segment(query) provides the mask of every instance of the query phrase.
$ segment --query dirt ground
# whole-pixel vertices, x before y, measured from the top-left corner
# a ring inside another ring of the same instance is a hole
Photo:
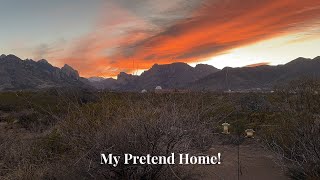
[[[256,139],[247,139],[243,144],[239,146],[239,151],[240,169],[239,178],[238,177],[238,147],[234,145],[217,145],[211,148],[208,153],[214,155],[220,152],[222,161],[220,165],[215,165],[199,166],[195,169],[202,176],[201,179],[206,179],[210,180],[214,179],[229,180],[238,180],[236,179],[247,180],[287,180],[289,179],[285,174],[281,167],[276,163],[274,154],[264,149],[261,145],[256,142]]]

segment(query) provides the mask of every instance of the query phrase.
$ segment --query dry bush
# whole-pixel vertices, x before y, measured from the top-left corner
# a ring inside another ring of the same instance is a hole
[[[320,97],[317,92],[320,90],[319,81],[310,80],[302,80],[293,82],[286,87],[282,89],[274,95],[275,104],[281,109],[280,113],[276,114],[274,122],[276,126],[265,129],[264,138],[268,148],[272,150],[278,154],[284,168],[288,170],[289,176],[293,179],[320,179],[320,173],[320,114],[319,110],[320,104]]]
[[[265,137],[268,147],[279,155],[279,159],[284,161],[283,166],[289,170],[289,176],[294,179],[308,179],[312,178],[316,179],[320,178],[320,139],[319,141],[320,132],[319,119],[315,119],[311,116],[304,114],[294,116],[290,115],[291,119],[283,119],[277,128],[272,128],[269,135]]]
[[[4,163],[6,171],[0,175],[10,179],[66,179],[155,179],[192,178],[194,173],[184,174],[181,166],[155,165],[124,165],[120,162],[116,168],[106,165],[100,165],[100,153],[119,155],[126,153],[137,155],[162,155],[167,156],[173,153],[203,153],[215,142],[216,138],[213,134],[216,130],[217,120],[229,113],[230,107],[224,105],[225,100],[217,95],[203,94],[163,94],[107,93],[101,95],[98,101],[85,103],[69,101],[64,105],[66,111],[58,122],[50,130],[24,141],[18,138],[14,139],[1,139],[6,144],[1,146],[0,152],[11,149],[0,158]]]

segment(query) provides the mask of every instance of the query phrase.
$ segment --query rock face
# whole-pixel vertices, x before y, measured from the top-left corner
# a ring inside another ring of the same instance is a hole
[[[73,68],[66,64],[61,68],[61,72],[65,75],[68,77],[66,78],[76,79],[74,80],[79,80],[80,76],[79,78],[79,74],[78,71],[74,70]]]
[[[67,65],[60,69],[51,65],[45,60],[35,61],[27,59],[28,60],[23,60],[13,55],[1,55],[0,60],[0,90],[17,90],[34,89],[38,89],[54,87],[63,87],[67,86],[70,87],[72,86],[81,87],[85,86],[85,78],[80,78],[78,72],[69,66]]]

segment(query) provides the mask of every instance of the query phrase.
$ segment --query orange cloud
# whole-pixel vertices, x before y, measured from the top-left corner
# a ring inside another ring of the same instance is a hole
[[[248,67],[255,67],[268,65],[271,63],[268,62],[262,62],[260,63],[252,64],[245,66]]]
[[[195,9],[191,10],[185,19],[170,21],[165,21],[164,26],[155,25],[152,20],[146,18],[151,14],[144,16],[138,15],[132,11],[115,5],[113,7],[114,16],[108,21],[101,20],[97,29],[87,36],[75,41],[66,56],[61,57],[59,61],[68,63],[78,69],[83,76],[113,76],[122,71],[132,72],[136,69],[146,69],[151,67],[155,63],[163,64],[175,62],[198,62],[210,57],[227,52],[232,49],[254,43],[259,41],[294,32],[302,31],[306,27],[311,26],[314,21],[319,19],[320,15],[320,1],[316,0],[268,0],[264,1],[248,0],[244,2],[238,0],[218,1],[206,0]]]

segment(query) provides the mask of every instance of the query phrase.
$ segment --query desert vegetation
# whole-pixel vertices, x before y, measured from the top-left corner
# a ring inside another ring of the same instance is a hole
[[[281,164],[288,176],[294,179],[316,179],[320,177],[320,142],[318,138],[320,134],[320,122],[319,115],[320,103],[319,86],[318,81],[312,80],[294,81],[286,86],[280,87],[273,93],[214,93],[210,92],[186,93],[167,93],[163,94],[147,93],[143,94],[137,93],[93,92],[59,89],[37,92],[6,92],[0,93],[0,177],[4,179],[201,179],[201,174],[188,170],[184,166],[174,165],[125,165],[121,162],[119,166],[100,165],[100,153],[112,153],[118,155],[129,153],[137,155],[162,155],[167,156],[173,152],[177,153],[204,154],[209,148],[218,144],[238,145],[244,141],[244,130],[250,128],[256,129],[257,139],[262,146],[275,153],[279,164]],[[229,137],[221,134],[221,125],[224,121],[232,124]]]
[[[278,158],[282,160],[283,165],[288,171],[288,175],[293,179],[320,179],[320,142],[319,138],[320,134],[320,97],[319,93],[320,87],[319,81],[308,79],[296,81],[280,89],[276,96],[274,97],[280,110],[275,117],[277,121],[274,122],[276,126],[268,129],[268,133],[264,133],[264,138],[269,149],[272,150],[278,154]]]

